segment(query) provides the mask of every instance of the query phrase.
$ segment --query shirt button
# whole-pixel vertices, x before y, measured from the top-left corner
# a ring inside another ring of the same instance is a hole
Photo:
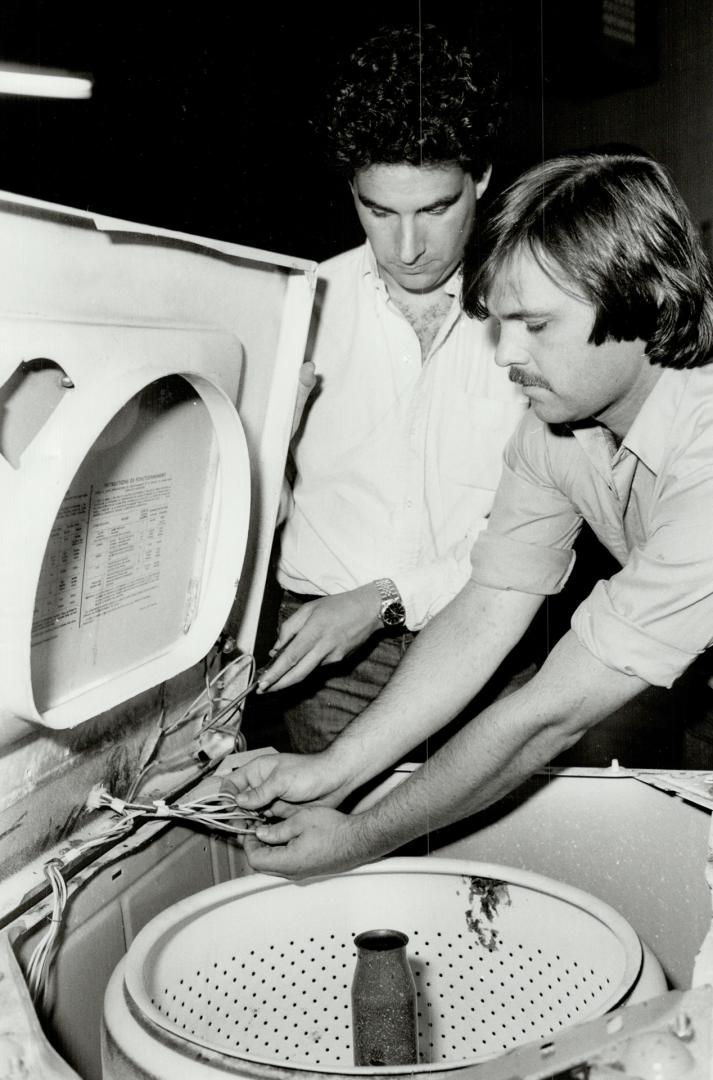
[[[413,501],[411,500],[407,500],[406,505],[406,506],[408,509],[412,509],[413,507]]]

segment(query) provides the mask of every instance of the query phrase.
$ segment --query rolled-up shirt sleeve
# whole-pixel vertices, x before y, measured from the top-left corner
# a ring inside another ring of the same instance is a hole
[[[568,497],[552,482],[545,426],[530,411],[523,419],[506,447],[503,472],[486,530],[479,536],[471,551],[471,578],[480,584],[499,589],[514,589],[532,594],[547,595],[560,592],[569,576],[575,559],[572,547],[582,524],[582,518]]]
[[[572,629],[582,646],[609,668],[668,688],[701,653],[713,646],[713,538],[710,531],[713,502],[713,364],[687,373],[666,370],[619,448],[597,424],[578,427],[569,436],[540,422],[532,411],[524,418],[506,448],[505,468],[488,527],[472,548],[472,578],[484,585],[548,594],[560,589],[567,579],[569,552],[583,519],[623,567],[607,580],[599,581],[573,614]]]
[[[705,460],[705,454],[696,455],[694,446],[688,449],[687,459],[667,467],[657,478],[646,541],[632,550],[626,566],[607,581],[600,581],[574,614],[571,626],[581,643],[608,667],[639,677],[653,685],[668,687],[713,641],[713,540],[711,536],[711,508],[713,501],[713,468],[687,465]],[[700,441],[711,442],[707,432]]]

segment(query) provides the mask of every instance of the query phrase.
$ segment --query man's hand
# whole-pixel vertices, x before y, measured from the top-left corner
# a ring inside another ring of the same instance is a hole
[[[308,803],[319,802],[328,806],[337,806],[350,791],[340,784],[333,765],[328,764],[324,753],[306,755],[270,753],[257,757],[224,779],[221,789],[235,794],[238,805],[245,809],[258,810],[268,809],[277,817],[288,817]]]
[[[367,857],[367,852],[356,851],[354,819],[327,807],[310,807],[301,810],[286,820],[257,828],[254,836],[246,836],[244,847],[249,863],[254,870],[295,879],[341,872],[356,866]]]
[[[380,594],[374,582],[343,593],[322,597],[304,604],[283,623],[270,656],[277,656],[273,663],[261,673],[258,692],[284,689],[301,681],[320,665],[341,660],[363,643],[379,628]]]

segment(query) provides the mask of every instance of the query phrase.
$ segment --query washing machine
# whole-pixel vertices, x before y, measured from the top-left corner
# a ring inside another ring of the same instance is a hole
[[[204,658],[226,647],[248,658],[253,651],[311,313],[315,267],[300,260],[6,195],[0,195],[0,405],[0,491],[6,512],[0,546],[3,779],[0,983],[4,1032],[0,1074],[91,1080],[145,1077],[352,1075],[366,1067],[352,1065],[350,996],[355,934],[384,925],[407,934],[419,1005],[419,1059],[401,1071],[536,1076],[531,1057],[578,1067],[608,1041],[660,1036],[694,1072],[708,1043],[709,999],[692,989],[694,960],[710,926],[710,896],[705,878],[710,804],[633,772],[547,773],[485,818],[434,839],[428,857],[390,859],[339,877],[295,885],[250,874],[238,843],[159,818],[109,842],[84,805],[96,780],[149,769],[150,752],[211,682]],[[178,755],[161,796],[194,795],[196,782],[235,763],[213,728],[211,738]],[[47,973],[41,994],[30,997],[27,981],[39,955]]]

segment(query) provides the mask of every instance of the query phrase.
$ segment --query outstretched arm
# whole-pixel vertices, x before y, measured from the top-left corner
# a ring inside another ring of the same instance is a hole
[[[337,806],[348,794],[385,769],[455,717],[481,689],[522,636],[543,598],[512,590],[496,590],[469,582],[453,601],[423,630],[376,701],[323,752],[296,760],[293,755],[278,756],[271,762],[251,763],[235,774],[235,784],[244,807],[255,808],[271,805],[276,813],[283,813],[289,804],[320,799]]]
[[[283,690],[301,681],[320,665],[342,660],[383,627],[379,617],[381,596],[374,581],[362,586],[307,602],[284,622],[271,652],[272,662],[262,673],[260,692]],[[471,574],[470,551],[478,533],[486,523],[484,517],[475,528],[442,556],[405,574],[396,574],[394,580],[406,607],[408,630],[420,630],[468,583]]]
[[[417,837],[488,807],[567,747],[573,745],[588,728],[648,686],[643,680],[605,667],[569,632],[558,644],[539,673],[520,690],[496,702],[469,723],[421,768],[369,810],[350,816],[322,807],[308,808],[273,826],[259,828],[247,848],[249,860],[255,869],[296,878],[344,870],[387,853]]]

